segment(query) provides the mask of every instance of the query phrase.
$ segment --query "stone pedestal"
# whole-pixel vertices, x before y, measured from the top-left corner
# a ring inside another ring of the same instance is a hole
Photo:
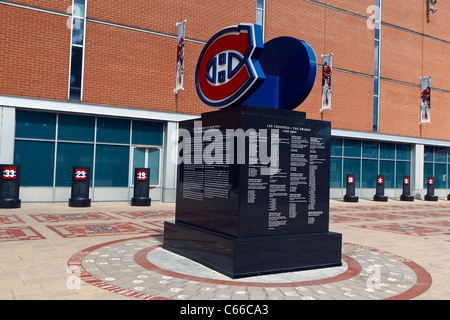
[[[427,201],[438,201],[438,196],[434,194],[434,188],[435,190],[434,183],[434,177],[428,177],[427,184],[427,193],[424,197],[424,200]]]
[[[289,271],[337,266],[341,266],[341,234],[329,232],[329,183],[331,127],[329,122],[305,119],[305,113],[301,112],[247,106],[202,114],[201,122],[185,121],[180,124],[180,155],[184,160],[178,166],[177,202],[175,222],[165,222],[164,248],[199,262],[232,278]]]
[[[414,201],[414,196],[410,194],[410,177],[404,177],[403,180],[403,192],[400,197],[400,200],[403,201]]]
[[[21,208],[21,199],[19,199],[20,183],[20,165],[0,164],[0,167],[2,174],[0,178],[0,208]]]
[[[348,176],[347,174],[347,180],[346,193],[343,198],[344,202],[357,202],[359,201],[359,197],[355,195],[355,177],[353,174],[349,174]]]
[[[72,180],[71,195],[68,205],[71,207],[91,207],[91,199],[89,198],[90,176],[90,167],[84,167],[74,166],[72,169]]]
[[[373,200],[376,201],[387,202],[388,200],[388,196],[384,195],[384,176],[378,175],[377,178],[376,193],[373,197]]]

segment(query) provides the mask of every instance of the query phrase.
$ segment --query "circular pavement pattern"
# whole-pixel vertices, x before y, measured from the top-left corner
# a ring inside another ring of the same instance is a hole
[[[161,236],[146,236],[103,243],[78,252],[68,262],[69,269],[83,281],[106,290],[137,299],[172,299],[181,300],[198,299],[207,300],[211,299],[226,300],[236,299],[243,300],[291,300],[295,299],[310,300],[349,300],[412,299],[426,291],[432,285],[431,277],[426,270],[408,259],[367,247],[348,243],[343,243],[342,254],[343,266],[339,267],[267,275],[236,279],[231,279],[202,265],[161,248]]]

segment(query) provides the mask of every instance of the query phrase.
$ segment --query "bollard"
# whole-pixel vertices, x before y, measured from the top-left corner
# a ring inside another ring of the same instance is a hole
[[[74,166],[72,172],[72,180],[71,197],[69,200],[69,207],[90,207],[91,203],[91,199],[89,199],[90,174],[90,167],[82,167]]]
[[[427,184],[427,193],[424,198],[424,200],[429,201],[438,201],[438,196],[436,195],[434,195],[434,177],[428,177]]]
[[[403,192],[399,199],[402,201],[414,201],[414,196],[410,195],[410,178],[409,176],[405,176],[403,179]]]
[[[346,195],[344,195],[344,202],[358,202],[359,198],[358,196],[355,196],[355,179],[354,175],[348,173],[347,178]]]
[[[150,168],[135,168],[134,189],[133,195],[135,196],[131,200],[131,206],[151,206],[151,200],[149,197],[149,184]]]
[[[373,198],[374,201],[384,201],[384,202],[388,201],[388,197],[384,195],[384,177],[380,175],[378,175],[377,178],[376,193]]]
[[[2,173],[2,177],[0,180],[0,208],[21,208],[21,200],[19,199],[20,179],[20,165],[0,165]]]

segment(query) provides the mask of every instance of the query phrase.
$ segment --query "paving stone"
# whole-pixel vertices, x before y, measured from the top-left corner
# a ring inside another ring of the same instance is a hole
[[[361,199],[359,204],[330,200],[330,230],[344,234],[343,254],[353,265],[336,268],[321,269],[308,273],[290,273],[233,280],[200,265],[194,266],[191,261],[181,257],[158,256],[163,250],[161,246],[161,235],[164,220],[173,220],[174,204],[153,202],[150,208],[131,208],[128,203],[92,203],[92,207],[75,209],[61,203],[43,204],[24,204],[12,214],[6,213],[0,217],[0,299],[124,299],[144,299],[165,298],[181,300],[198,299],[243,300],[247,299],[258,300],[293,299],[297,300],[410,299],[450,299],[450,285],[448,267],[450,260],[448,252],[450,217],[450,202],[442,201],[430,204],[420,200],[407,205],[394,200],[381,204]],[[137,262],[136,256],[147,251],[147,261],[154,267]],[[78,288],[72,289],[67,288],[67,279],[79,279]],[[121,227],[109,231],[103,227]],[[74,273],[67,273],[67,265]]]

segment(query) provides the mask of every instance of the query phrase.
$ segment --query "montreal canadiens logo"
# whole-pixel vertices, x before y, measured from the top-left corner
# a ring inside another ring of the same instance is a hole
[[[252,24],[240,24],[240,25],[225,28],[221,30],[212,37],[205,46],[198,60],[196,72],[196,88],[199,96],[202,101],[209,106],[219,108],[223,108],[241,102],[254,92],[265,79],[264,73],[261,68],[258,59],[263,47],[261,26]]]

